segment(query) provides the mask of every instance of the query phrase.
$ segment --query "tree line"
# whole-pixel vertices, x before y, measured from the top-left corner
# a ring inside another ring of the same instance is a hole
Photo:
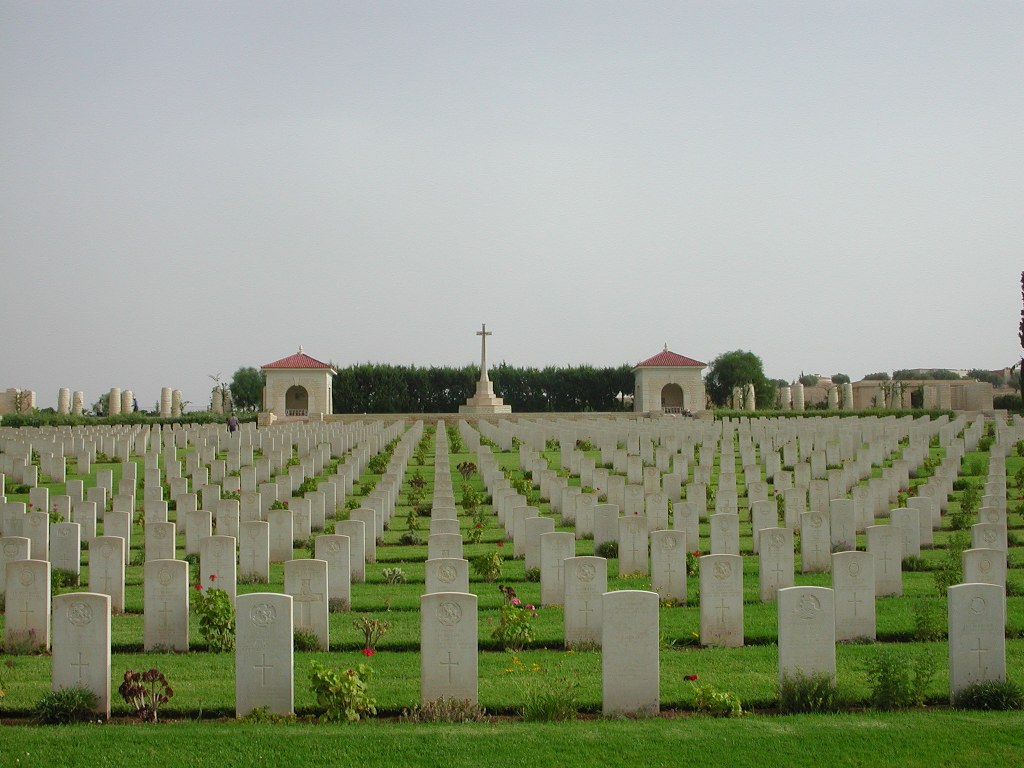
[[[338,373],[333,382],[333,413],[454,413],[475,393],[480,366],[447,367],[425,367],[366,363],[345,367],[333,366]],[[569,412],[592,411],[605,412],[623,410],[620,393],[631,395],[634,388],[633,366],[626,364],[616,367],[518,367],[503,363],[487,371],[496,395],[518,412]]]

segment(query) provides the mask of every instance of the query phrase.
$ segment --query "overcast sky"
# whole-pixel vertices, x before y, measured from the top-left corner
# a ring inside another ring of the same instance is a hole
[[[1020,279],[1024,258],[1024,2],[982,2],[464,2],[65,2],[0,0],[0,386],[35,389],[40,407],[55,405],[59,386],[85,391],[87,405],[112,386],[133,389],[143,409],[154,407],[162,385],[179,388],[196,405],[209,401],[210,375],[265,364],[298,350],[333,363],[464,364],[479,361],[479,325],[489,324],[489,360],[524,366],[636,363],[664,347],[706,362],[734,348],[758,353],[769,376],[791,380],[803,372],[863,374],[909,367],[997,368],[1019,359]]]

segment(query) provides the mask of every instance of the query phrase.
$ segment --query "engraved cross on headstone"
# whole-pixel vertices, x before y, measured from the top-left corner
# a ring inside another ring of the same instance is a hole
[[[261,660],[261,664],[254,665],[254,669],[260,670],[262,674],[262,681],[261,685],[265,687],[266,685],[266,671],[269,669],[274,669],[274,665],[266,665],[266,655],[262,654]]]
[[[70,666],[77,668],[78,676],[78,681],[81,682],[83,681],[83,668],[88,668],[89,664],[82,661],[83,654],[80,650],[78,653],[78,662],[72,662]]]
[[[453,682],[452,677],[452,666],[459,666],[459,662],[455,662],[451,661],[452,653],[453,652],[449,651],[447,653],[448,657],[447,661],[441,661],[440,664],[448,668],[448,682],[451,683]]]

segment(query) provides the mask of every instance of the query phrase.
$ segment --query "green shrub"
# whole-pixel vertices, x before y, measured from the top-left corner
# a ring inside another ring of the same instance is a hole
[[[308,652],[317,651],[321,650],[319,638],[316,633],[307,629],[296,628],[293,633],[293,643],[295,651]]]
[[[984,681],[969,686],[957,692],[952,699],[953,707],[960,709],[989,710],[1016,710],[1024,708],[1024,691],[1017,685],[1009,681]]]
[[[80,687],[70,687],[55,691],[47,692],[36,704],[33,710],[33,716],[35,721],[42,724],[66,724],[90,720],[95,715],[99,702],[97,695],[93,691]]]
[[[215,653],[232,651],[235,645],[235,610],[230,596],[223,590],[215,588],[204,590],[197,583],[196,588],[197,593],[192,602],[193,609],[199,619],[199,631],[206,642],[210,651]]]
[[[501,575],[503,561],[498,550],[482,554],[474,558],[470,561],[474,573],[486,582],[492,582],[498,579]]]
[[[537,616],[537,611],[532,604],[523,604],[516,595],[515,591],[511,586],[499,585],[499,589],[503,596],[503,602],[499,609],[499,623],[492,632],[492,637],[500,643],[505,650],[519,651],[535,638],[535,631],[531,620]]]
[[[915,601],[913,609],[914,617],[914,626],[913,639],[918,642],[931,642],[945,639],[947,633],[945,612],[935,600],[921,598]]]
[[[541,576],[540,569],[536,567],[525,569],[524,576],[525,581],[530,582],[539,582]]]
[[[614,559],[618,557],[618,541],[604,541],[595,550],[595,555],[609,559]]]
[[[804,674],[801,669],[794,673],[784,675],[779,685],[779,698],[781,711],[787,714],[806,713],[833,713],[839,711],[842,706],[839,693],[832,675],[826,673]]]
[[[414,723],[449,723],[488,722],[489,718],[485,710],[481,708],[478,704],[467,699],[459,699],[452,697],[442,696],[436,699],[414,707],[410,710],[403,710],[402,721]]]
[[[737,695],[731,692],[720,691],[709,685],[694,685],[695,708],[698,713],[717,717],[737,717],[743,714],[740,700]]]
[[[423,544],[423,540],[415,531],[406,531],[401,534],[399,538],[399,543],[403,545],[418,546]]]
[[[387,567],[382,570],[382,574],[387,584],[400,584],[406,582],[406,575],[401,567]]]
[[[922,652],[912,654],[902,650],[892,649],[880,649],[874,658],[868,662],[866,671],[872,691],[871,702],[876,709],[892,710],[924,705],[927,689],[938,671],[938,664],[934,658]]]
[[[372,670],[369,666],[360,664],[356,669],[350,668],[344,671],[329,668],[314,660],[310,667],[310,691],[315,695],[318,707],[323,710],[320,719],[324,722],[356,722],[365,717],[377,714],[375,700],[369,696],[369,681],[372,675]]]

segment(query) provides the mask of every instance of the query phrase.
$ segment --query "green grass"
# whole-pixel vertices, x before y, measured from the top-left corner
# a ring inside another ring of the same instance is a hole
[[[698,765],[707,768],[736,768],[898,765],[907,768],[939,768],[943,766],[1019,766],[1024,743],[1019,713],[968,713],[944,710],[923,712],[873,713],[839,716],[750,717],[725,720],[704,718],[656,719],[634,721],[594,719],[563,723],[432,724],[420,725],[371,721],[355,725],[210,723],[181,722],[143,726],[128,725],[43,727],[5,726],[0,729],[0,751],[6,765],[60,765],[69,768],[185,768],[192,766],[276,765],[389,767],[408,765],[429,767],[595,765],[660,767]]]

